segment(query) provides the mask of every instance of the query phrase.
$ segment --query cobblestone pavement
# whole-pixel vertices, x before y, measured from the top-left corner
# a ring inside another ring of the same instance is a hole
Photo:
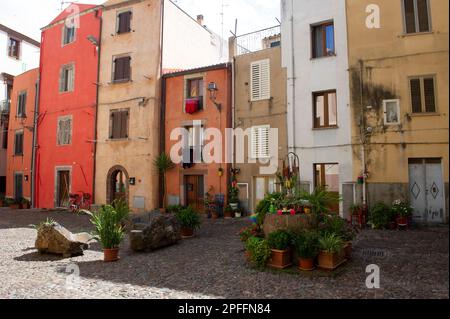
[[[128,242],[124,241],[121,253],[121,260],[116,263],[106,264],[102,262],[102,253],[97,243],[81,257],[65,259],[54,256],[41,256],[33,249],[36,232],[29,224],[37,224],[49,217],[54,219],[73,232],[90,231],[91,227],[87,216],[72,215],[68,213],[27,211],[12,211],[0,208],[0,298],[224,298],[424,298],[449,298],[449,227],[426,228],[407,232],[387,231],[364,231],[354,243],[354,260],[334,273],[318,272],[301,274],[294,269],[282,272],[269,271],[259,272],[249,267],[245,259],[242,246],[237,236],[239,229],[247,224],[245,220],[232,220],[206,221],[196,238],[183,241],[178,245],[149,254],[134,254],[127,248]],[[381,289],[371,290],[366,288],[366,267],[370,264],[377,264],[381,270]],[[67,272],[73,264],[79,266],[80,276],[79,283]]]

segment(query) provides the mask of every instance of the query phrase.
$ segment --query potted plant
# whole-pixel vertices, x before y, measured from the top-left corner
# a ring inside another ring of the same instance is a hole
[[[233,211],[236,211],[239,207],[239,189],[237,186],[237,182],[235,178],[234,178],[231,185],[229,189],[229,199],[228,197],[229,204]]]
[[[195,230],[199,228],[201,224],[201,222],[200,215],[190,206],[188,207],[183,209],[176,214],[177,219],[181,226],[181,234],[183,238],[190,238],[194,236],[194,234]]]
[[[249,261],[253,263],[256,267],[260,268],[264,268],[271,256],[271,250],[268,241],[263,238],[257,237],[251,237],[247,240],[246,245],[247,257]]]
[[[163,153],[155,159],[154,162],[155,167],[157,168],[159,172],[162,177],[162,189],[163,193],[162,204],[163,205],[162,209],[165,213],[166,204],[167,190],[167,185],[166,178],[167,172],[175,167],[175,165],[172,161],[170,157],[170,156],[165,153]]]
[[[410,205],[403,202],[399,200],[398,200],[393,203],[392,209],[391,207],[392,214],[396,216],[396,221],[398,228],[408,228],[409,226],[409,220],[412,216],[413,212],[413,208]]]
[[[372,207],[372,208],[370,212],[370,223],[373,229],[384,229],[388,227],[391,220],[391,214],[392,210],[385,204],[383,203],[379,203]]]
[[[242,209],[238,209],[234,214],[235,214],[235,218],[241,218],[243,215],[243,211]]]
[[[19,203],[21,202],[11,198],[6,198],[5,202],[8,207],[13,210],[15,210],[22,209],[22,205]]]
[[[343,248],[344,248],[344,241],[338,235],[334,234],[324,234],[319,240],[319,248],[318,263],[319,267],[325,269],[329,270],[333,270],[340,266],[345,260]]]
[[[30,209],[31,205],[31,204],[29,200],[25,198],[21,198],[20,200],[20,204],[21,204],[23,209]]]
[[[305,230],[297,235],[295,239],[295,247],[297,251],[299,259],[299,269],[303,271],[311,271],[315,269],[314,260],[317,256],[319,252],[319,238],[317,232]]]
[[[119,246],[123,239],[125,234],[125,230],[122,224],[126,216],[124,216],[125,211],[119,211],[110,205],[104,205],[96,212],[91,214],[91,221],[95,228],[95,234],[97,239],[102,245],[104,253],[104,262],[114,262],[119,260]]]
[[[292,265],[291,258],[291,250],[290,248],[292,240],[291,235],[287,231],[283,230],[279,230],[271,233],[268,237],[268,243],[271,250],[271,256],[269,264],[270,267],[278,269],[284,269],[289,267]]]
[[[345,257],[347,260],[351,260],[352,258],[353,245],[353,241],[356,237],[358,233],[358,229],[350,223],[346,223],[346,224],[341,234],[341,236],[344,242],[344,249]]]
[[[234,216],[234,211],[230,205],[229,205],[225,207],[224,211],[224,215],[225,219],[232,219]]]
[[[5,205],[5,196],[4,195],[0,195],[0,207],[4,207]]]

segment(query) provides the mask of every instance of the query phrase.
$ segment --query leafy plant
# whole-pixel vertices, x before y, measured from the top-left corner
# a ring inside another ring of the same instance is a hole
[[[311,212],[316,215],[322,213],[329,213],[331,207],[337,205],[341,200],[339,195],[328,191],[326,187],[317,187],[311,194],[305,193],[302,195],[303,199],[307,200],[311,207]]]
[[[251,226],[243,228],[239,233],[239,235],[241,242],[245,243],[252,237],[256,237],[263,238],[264,236],[263,232],[260,225],[258,224],[252,224]]]
[[[413,215],[413,209],[410,205],[399,200],[398,200],[394,202],[392,207],[391,208],[391,212],[393,217],[409,218],[410,217]]]
[[[155,159],[154,164],[163,178],[162,182],[163,192],[163,208],[166,208],[166,199],[167,191],[166,174],[167,172],[175,167],[175,165],[172,161],[170,157],[170,156],[165,153],[163,153]]]
[[[319,237],[317,232],[313,231],[303,231],[295,236],[294,242],[297,252],[300,258],[308,259],[313,258],[317,256],[319,252]]]
[[[125,232],[121,224],[123,219],[123,215],[121,212],[117,212],[113,206],[109,205],[105,205],[100,208],[97,212],[91,214],[92,218],[91,219],[92,224],[95,226],[95,235],[102,245],[103,249],[113,249],[118,248],[120,244],[124,237]]]
[[[53,227],[57,225],[57,223],[54,219],[48,218],[46,220],[42,222],[37,225],[31,225],[33,228],[39,231],[41,228],[46,227]]]
[[[336,214],[332,214],[328,215],[324,215],[324,220],[323,222],[325,226],[321,227],[321,232],[324,234],[338,234],[336,235],[341,236],[344,234],[347,221]]]
[[[290,247],[292,240],[291,234],[289,232],[282,230],[278,230],[280,231],[273,232],[269,234],[268,238],[268,242],[271,249],[280,250],[286,250]]]
[[[328,253],[337,253],[341,251],[343,249],[344,245],[342,238],[335,234],[326,234],[319,238],[319,249]]]
[[[246,249],[250,254],[250,258],[253,263],[259,268],[264,268],[271,256],[271,250],[268,241],[262,238],[256,237],[250,237],[246,243]]]
[[[354,204],[350,206],[350,211],[352,215],[356,215],[360,213],[363,208],[363,206],[358,204]]]
[[[189,207],[181,209],[176,215],[176,217],[182,227],[188,228],[194,230],[199,228],[201,224],[201,221],[200,216],[190,205]]]
[[[376,229],[382,229],[386,228],[393,219],[392,212],[392,210],[386,204],[382,203],[378,203],[371,209],[370,214],[370,224],[371,222],[373,228]]]
[[[228,199],[229,203],[233,203],[232,204],[240,202],[239,201],[239,189],[237,186],[237,181],[235,177],[234,176],[231,184],[229,188],[228,195],[229,195]]]
[[[17,201],[15,199],[11,198],[5,198],[5,203],[7,206],[17,204]]]
[[[130,210],[127,202],[121,199],[117,200],[114,200],[111,206],[113,207],[116,212],[118,223],[122,223],[124,221],[129,218],[129,216]]]
[[[175,215],[179,213],[182,209],[183,211],[183,206],[179,205],[171,205],[167,207],[166,210],[169,214],[175,214]]]

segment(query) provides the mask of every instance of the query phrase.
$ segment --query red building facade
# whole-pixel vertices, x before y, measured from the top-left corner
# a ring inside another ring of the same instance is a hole
[[[70,207],[70,194],[77,194],[88,198],[92,196],[94,187],[95,127],[97,95],[99,48],[101,22],[101,10],[99,6],[76,4],[72,4],[52,22],[42,30],[42,45],[40,67],[39,115],[37,125],[36,175],[35,180],[36,191],[35,196],[35,206],[41,208]]]

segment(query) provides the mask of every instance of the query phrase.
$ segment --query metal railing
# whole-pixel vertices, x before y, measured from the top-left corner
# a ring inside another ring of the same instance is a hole
[[[4,100],[0,102],[0,113],[9,113],[10,107],[10,100]]]
[[[238,36],[235,39],[236,50],[235,51],[237,55],[241,55],[250,53],[270,48],[276,46],[280,46],[281,42],[281,26],[279,25],[274,27],[264,29],[254,32]]]

